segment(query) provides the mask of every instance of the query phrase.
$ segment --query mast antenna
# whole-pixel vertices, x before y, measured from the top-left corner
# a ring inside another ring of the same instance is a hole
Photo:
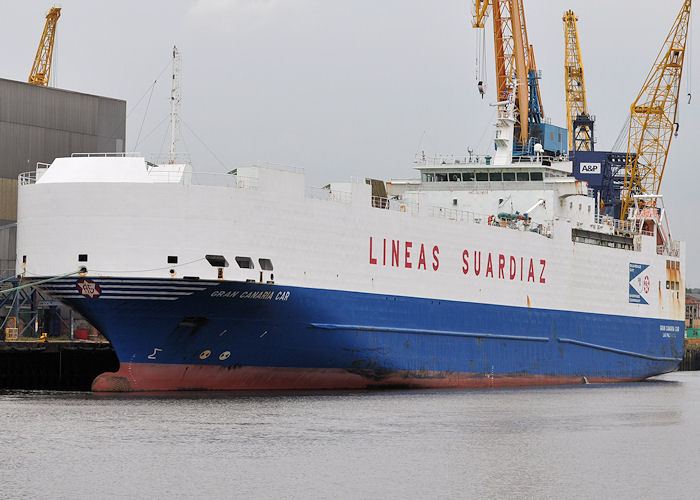
[[[173,46],[172,72],[171,101],[171,138],[169,158],[169,164],[175,164],[175,148],[177,137],[179,133],[180,122],[178,113],[181,102],[180,85],[180,72],[181,58],[176,46]]]

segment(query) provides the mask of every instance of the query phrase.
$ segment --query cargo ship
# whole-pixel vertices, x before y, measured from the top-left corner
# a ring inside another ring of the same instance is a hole
[[[108,338],[120,359],[120,370],[96,377],[94,391],[419,388],[454,387],[468,388],[636,381],[677,369],[683,355],[685,243],[672,239],[660,197],[639,197],[625,221],[604,216],[587,184],[572,177],[572,164],[566,156],[549,155],[536,147],[537,154],[513,156],[514,104],[512,96],[498,104],[493,157],[416,157],[418,179],[388,181],[356,179],[315,189],[308,187],[302,171],[249,165],[224,174],[199,174],[188,163],[152,162],[139,155],[84,154],[60,159],[19,177],[17,273],[81,313]]]

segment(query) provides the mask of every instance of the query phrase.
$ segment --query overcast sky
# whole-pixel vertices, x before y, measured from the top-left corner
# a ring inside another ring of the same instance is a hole
[[[491,22],[487,23],[489,94],[483,101],[476,90],[476,31],[471,26],[470,0],[237,0],[119,1],[65,0],[57,29],[54,59],[55,87],[127,100],[127,149],[148,152],[166,151],[171,51],[175,43],[182,54],[182,141],[177,149],[188,151],[198,172],[217,172],[258,161],[303,167],[313,186],[358,175],[386,179],[415,176],[411,163],[416,152],[465,154],[467,147],[485,153],[491,146],[494,91],[494,71]],[[540,82],[544,110],[554,124],[565,126],[562,14],[571,7],[578,16],[589,111],[596,116],[597,150],[610,150],[622,128],[634,100],[680,8],[681,0],[662,2],[631,0],[525,0],[528,34],[544,77]],[[700,138],[700,80],[691,37],[684,73],[679,110],[680,134],[674,139],[662,187],[674,237],[687,240],[688,284],[700,287],[700,264],[696,263],[700,241],[696,216],[700,175],[693,146]],[[2,1],[0,44],[3,78],[27,80],[50,3]],[[687,105],[688,84],[695,95]]]

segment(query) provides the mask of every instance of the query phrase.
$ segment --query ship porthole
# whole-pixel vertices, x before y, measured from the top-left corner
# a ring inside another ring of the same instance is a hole
[[[209,350],[204,350],[204,351],[200,353],[199,358],[203,360],[208,358],[211,354],[211,351]]]
[[[229,358],[231,354],[230,351],[223,351],[219,356],[219,360],[225,360]]]

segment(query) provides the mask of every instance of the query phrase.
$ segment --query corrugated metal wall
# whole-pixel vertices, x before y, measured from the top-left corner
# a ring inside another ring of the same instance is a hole
[[[32,85],[0,78],[0,178],[16,178],[22,172],[33,170],[37,162],[51,163],[56,157],[68,156],[75,152],[111,152],[124,151],[126,101]]]
[[[50,163],[56,158],[82,152],[123,152],[125,145],[126,101],[24,83],[0,78],[0,271],[15,267],[15,248],[16,228],[1,229],[4,221],[16,220],[17,186],[17,176],[21,173],[35,170],[37,162]]]

